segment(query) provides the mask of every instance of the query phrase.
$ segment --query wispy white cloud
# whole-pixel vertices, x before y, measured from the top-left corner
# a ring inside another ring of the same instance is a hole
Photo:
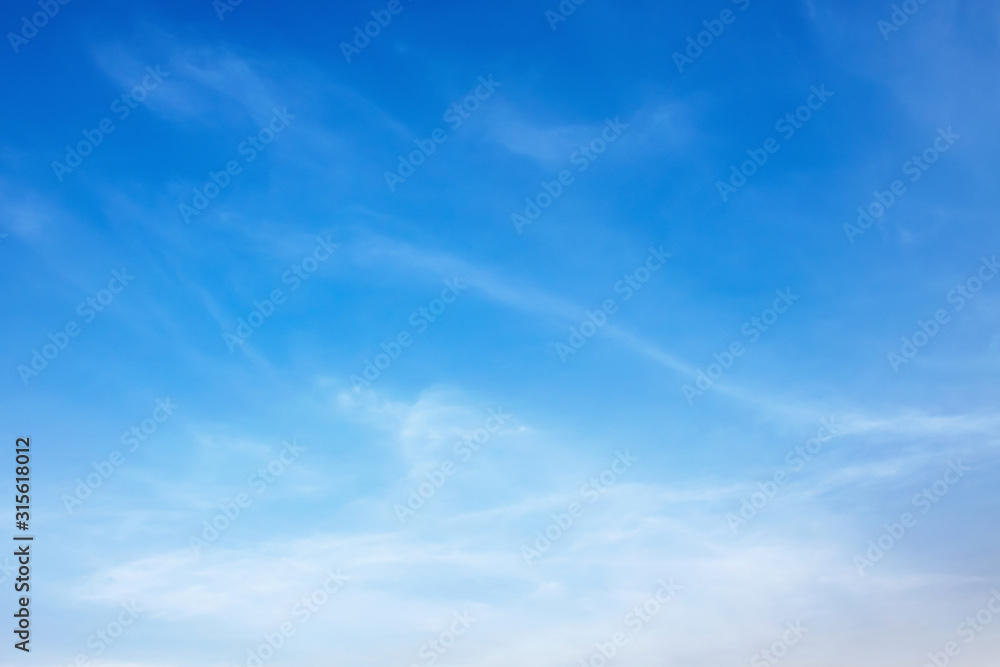
[[[873,622],[873,631],[900,634],[882,613],[911,618],[914,604],[935,602],[958,610],[976,598],[975,593],[945,593],[960,585],[979,592],[992,583],[949,573],[907,573],[886,564],[870,576],[858,577],[851,565],[852,545],[829,538],[796,539],[792,535],[802,527],[794,520],[785,535],[748,546],[697,515],[678,515],[676,506],[669,519],[640,487],[623,488],[604,511],[587,517],[553,548],[553,556],[532,568],[525,566],[507,532],[481,523],[442,542],[414,532],[344,536],[320,535],[291,542],[267,542],[242,550],[219,550],[198,560],[186,552],[170,552],[106,568],[76,589],[81,600],[108,604],[124,598],[143,599],[156,620],[170,624],[194,618],[227,619],[216,627],[223,636],[244,635],[249,640],[287,617],[296,601],[319,585],[328,569],[339,567],[352,578],[316,623],[342,637],[392,627],[391,639],[372,647],[344,649],[357,664],[372,664],[418,648],[437,620],[465,608],[480,620],[461,662],[478,666],[498,665],[497,655],[517,656],[519,664],[541,665],[578,660],[589,653],[595,639],[624,629],[623,616],[654,593],[659,578],[675,579],[683,590],[644,634],[636,635],[628,661],[678,659],[693,651],[743,661],[790,620],[802,619],[811,632],[808,654],[818,656],[855,632],[843,616],[843,601],[893,593]],[[472,597],[449,581],[493,582]],[[850,644],[843,658],[866,664],[866,646]],[[724,637],[707,629],[728,627]]]

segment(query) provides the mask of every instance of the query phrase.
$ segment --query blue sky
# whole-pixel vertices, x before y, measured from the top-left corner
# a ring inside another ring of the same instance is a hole
[[[954,641],[963,667],[991,665],[1000,641],[995,625],[966,626],[1000,588],[997,552],[1000,334],[997,133],[1000,10],[990,3],[931,0],[893,18],[893,3],[624,2],[545,3],[242,3],[225,11],[211,2],[65,3],[35,31],[23,27],[40,5],[20,0],[5,8],[4,104],[0,165],[0,276],[7,283],[0,411],[6,439],[33,438],[34,638],[29,657],[6,646],[13,664],[142,667],[266,665],[595,665],[621,632],[611,665],[923,665]],[[877,214],[860,228],[858,207]]]

